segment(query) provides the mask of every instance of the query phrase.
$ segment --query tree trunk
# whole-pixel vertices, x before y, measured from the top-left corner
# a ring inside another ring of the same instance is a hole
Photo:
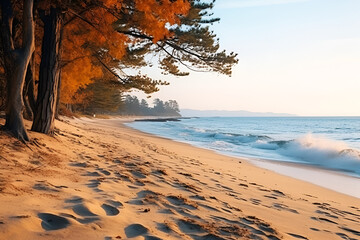
[[[27,120],[32,121],[33,119],[33,113],[31,109],[31,107],[29,103],[28,99],[27,99],[25,94],[27,94],[25,90],[25,87],[24,89],[23,97],[24,101],[24,109],[25,109],[23,113],[23,118]],[[26,87],[26,84],[25,85]]]
[[[59,111],[60,107],[61,87],[61,71],[60,73],[60,77],[58,87],[57,97],[56,106],[55,119],[59,120]]]
[[[51,8],[49,13],[47,14],[43,11],[40,12],[41,19],[44,24],[44,35],[42,45],[42,56],[40,65],[39,80],[38,93],[36,102],[34,120],[31,130],[47,134],[52,134],[54,130],[54,122],[57,104],[58,94],[58,89],[60,85],[60,71],[61,41],[62,30],[63,14],[59,8]]]
[[[35,65],[34,58],[34,54],[33,54],[26,72],[25,83],[23,94],[24,104],[25,105],[24,118],[28,120],[33,120],[33,114],[35,110],[35,95],[34,91],[35,91],[34,81]]]
[[[4,76],[0,75],[0,112],[5,110],[6,102],[7,91],[6,90],[6,79],[4,74]]]
[[[2,18],[1,31],[2,45],[4,54],[4,63],[7,82],[7,100],[5,129],[10,131],[15,137],[23,141],[28,141],[29,139],[24,125],[22,113],[24,108],[23,91],[25,76],[31,56],[34,51],[34,25],[32,11],[33,13],[33,0],[24,0],[23,3],[23,43],[21,48],[15,50],[14,46],[12,33],[13,21],[13,12],[11,0],[2,0],[1,3]]]

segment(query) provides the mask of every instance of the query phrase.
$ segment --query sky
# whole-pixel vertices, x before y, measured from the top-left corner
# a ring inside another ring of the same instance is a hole
[[[239,63],[234,67],[232,76],[228,77],[214,73],[192,73],[187,77],[162,76],[154,69],[154,74],[160,78],[170,82],[170,86],[161,87],[159,92],[151,95],[150,101],[155,98],[166,100],[172,99],[177,100],[181,108],[187,108],[201,110],[244,110],[256,112],[268,112],[296,114],[302,116],[360,116],[360,0],[216,0],[213,16],[222,18],[219,24],[215,24],[212,28],[220,39],[221,48],[238,53]],[[134,93],[141,98],[146,96],[142,94]]]

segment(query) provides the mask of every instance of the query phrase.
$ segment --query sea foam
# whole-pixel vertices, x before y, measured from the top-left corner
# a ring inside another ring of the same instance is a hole
[[[289,142],[276,150],[283,155],[298,159],[307,163],[321,166],[326,168],[335,169],[357,173],[360,173],[360,152],[347,146],[346,142],[331,140],[323,137],[317,136],[309,133],[304,136],[298,138],[293,141],[289,141]]]

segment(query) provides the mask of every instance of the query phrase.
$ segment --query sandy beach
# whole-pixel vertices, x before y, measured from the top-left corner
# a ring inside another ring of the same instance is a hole
[[[0,239],[143,239],[147,240],[166,239],[325,239],[360,239],[360,199],[327,189],[255,166],[245,160],[221,155],[214,152],[136,131],[123,125],[124,119],[64,119],[56,122],[56,135],[52,137],[30,131],[31,142],[26,145],[0,131]],[[0,124],[4,125],[4,120],[0,118]]]

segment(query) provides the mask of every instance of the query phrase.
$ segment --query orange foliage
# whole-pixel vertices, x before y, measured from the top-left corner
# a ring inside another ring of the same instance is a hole
[[[74,104],[82,102],[82,98],[77,95],[78,90],[85,87],[94,81],[91,80],[95,77],[100,77],[102,74],[102,70],[97,66],[93,65],[90,58],[86,57],[84,58],[78,59],[72,64],[70,64],[64,67],[62,72],[61,95],[61,102],[69,104]]]
[[[113,24],[117,19],[114,12],[121,13],[120,8],[124,13],[127,9],[121,9],[124,4],[122,0],[102,0],[104,7],[96,7],[84,13],[82,17],[90,23],[87,23],[80,19],[74,20],[64,28],[63,45],[63,51],[62,58],[65,64],[62,70],[61,99],[62,103],[72,104],[79,103],[85,99],[78,94],[79,89],[86,88],[87,85],[93,82],[92,78],[100,78],[102,75],[102,67],[97,61],[96,57],[101,49],[102,55],[101,57],[104,62],[114,59],[121,59],[126,53],[126,47],[132,40],[125,35],[117,32],[113,29]],[[170,0],[134,0],[136,13],[131,15],[129,22],[130,26],[136,26],[139,30],[148,35],[153,37],[154,42],[171,36],[167,26],[179,23],[178,15],[187,13],[190,7],[189,1],[185,0],[172,1]],[[84,8],[89,1],[85,1],[82,4]],[[112,12],[107,9],[112,9]]]
[[[103,0],[104,7],[105,6],[109,8],[121,8],[122,6],[122,1],[116,0]]]
[[[167,25],[179,24],[180,22],[177,15],[186,15],[190,8],[190,4],[188,1],[180,0],[177,1],[165,0],[160,1],[156,0],[135,0],[136,9],[143,13],[138,15],[133,19],[138,25],[142,31],[148,35],[153,36],[153,41],[154,43],[166,37],[170,37],[170,33],[168,29],[167,30]]]
[[[84,88],[89,84],[93,82],[92,78],[98,78],[102,76],[102,67],[93,63],[97,60],[94,57],[95,52],[100,49],[107,49],[107,53],[113,57],[120,59],[125,53],[125,44],[127,41],[127,37],[114,31],[112,24],[116,19],[103,8],[99,8],[88,12],[85,16],[96,28],[84,22],[80,19],[75,20],[64,29],[63,46],[63,51],[62,58],[66,65],[62,70],[61,101],[68,104],[74,104],[82,102],[84,98],[78,91]]]

